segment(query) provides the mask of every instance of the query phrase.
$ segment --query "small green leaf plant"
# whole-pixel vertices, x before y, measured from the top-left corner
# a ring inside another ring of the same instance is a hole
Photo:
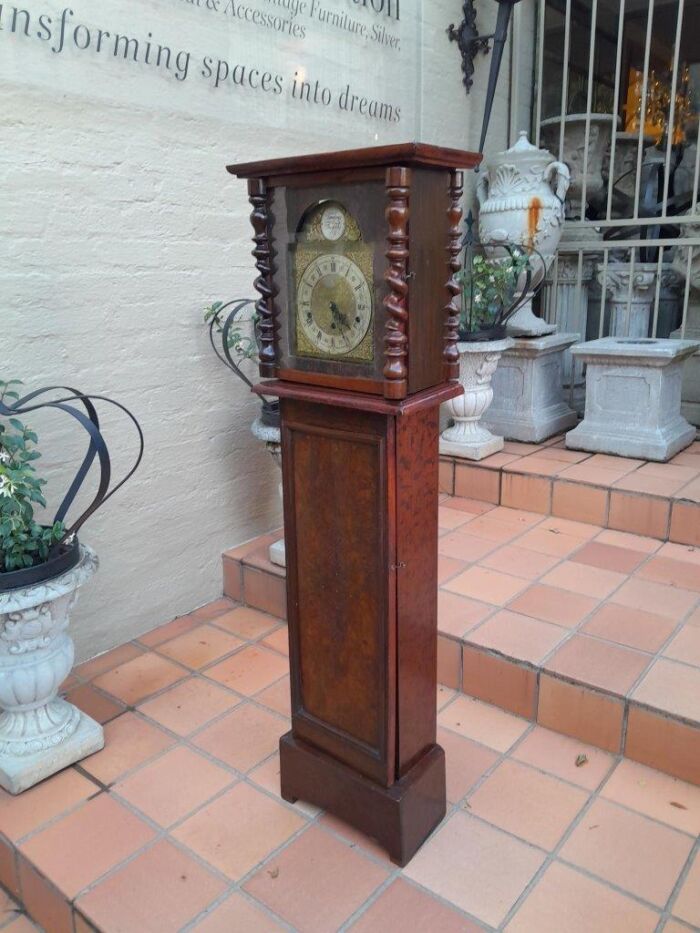
[[[529,265],[528,254],[514,247],[506,256],[492,259],[479,255],[473,256],[470,266],[461,271],[457,277],[462,286],[462,307],[460,319],[460,339],[468,339],[468,335],[501,323],[501,315],[507,310],[515,295],[520,277]]]
[[[259,356],[257,343],[255,338],[243,333],[240,322],[236,321],[229,331],[227,343],[229,351],[233,351],[240,360],[246,359],[258,363]],[[226,303],[219,300],[206,307],[204,313],[204,321],[207,325],[215,318],[214,326],[218,333],[222,333],[225,322],[218,316]],[[258,316],[254,314],[252,320],[254,334],[258,319]]]
[[[0,417],[0,573],[26,568],[45,562],[48,558],[51,547],[65,535],[63,522],[56,522],[49,526],[40,525],[34,518],[34,505],[47,506],[41,490],[47,481],[37,476],[33,464],[41,455],[35,448],[38,442],[37,434],[15,417],[6,418]],[[0,401],[8,402],[20,398],[15,387],[21,385],[20,380],[0,381]]]

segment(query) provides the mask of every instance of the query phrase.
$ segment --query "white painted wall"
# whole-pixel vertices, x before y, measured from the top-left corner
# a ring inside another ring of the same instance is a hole
[[[55,0],[27,0],[16,7],[29,13],[28,37],[21,12],[12,31],[14,4],[1,3],[0,58],[3,198],[0,213],[0,377],[25,379],[28,389],[60,382],[118,398],[138,416],[146,436],[146,454],[138,474],[85,528],[83,536],[101,555],[101,572],[85,590],[73,616],[79,658],[90,657],[217,596],[221,590],[220,552],[280,523],[278,480],[270,458],[248,432],[258,404],[213,357],[199,313],[209,300],[252,294],[253,269],[245,185],[225,175],[226,162],[414,139],[455,146],[476,145],[488,59],[479,62],[474,92],[464,96],[457,48],[446,40],[445,27],[461,18],[461,0],[402,0],[400,25],[386,26],[401,42],[401,52],[358,40],[300,11],[294,21],[307,35],[294,40],[222,14],[225,0],[75,0],[61,49],[60,26],[64,7]],[[49,493],[57,497],[82,449],[82,437],[61,419],[32,417],[40,433]],[[256,67],[281,77],[281,95],[225,84],[215,88],[203,57],[228,63]],[[152,60],[158,43],[171,47],[171,69],[113,56],[107,43],[118,33],[139,38],[142,58],[150,31]],[[340,111],[338,93],[350,82],[352,91],[402,108],[400,123]],[[334,101],[327,108],[293,99],[290,82],[299,70],[330,89]],[[110,415],[105,421],[117,472],[126,466],[134,445],[126,424]],[[508,133],[507,54],[489,145],[501,149]],[[342,10],[370,25],[385,23],[350,0],[324,0],[323,8]],[[279,7],[270,0],[246,0],[246,6],[273,14]],[[38,15],[52,17],[50,40]],[[111,33],[96,52],[98,30]]]

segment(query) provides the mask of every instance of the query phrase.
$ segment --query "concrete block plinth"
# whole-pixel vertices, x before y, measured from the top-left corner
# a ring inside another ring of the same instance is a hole
[[[578,415],[563,401],[562,378],[565,352],[579,339],[579,334],[553,334],[548,336],[529,338],[517,338],[510,349],[505,350],[493,378],[493,401],[484,419],[488,429],[510,440],[538,443],[575,425]]]
[[[569,448],[658,461],[667,460],[694,440],[696,431],[681,415],[681,392],[683,364],[700,346],[700,341],[663,339],[609,337],[574,346],[571,352],[583,363],[587,364],[585,419],[566,435],[566,444]]]

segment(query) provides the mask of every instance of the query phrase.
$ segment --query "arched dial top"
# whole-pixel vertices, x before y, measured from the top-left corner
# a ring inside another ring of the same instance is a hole
[[[293,246],[292,267],[294,286],[296,351],[299,355],[350,362],[367,362],[373,360],[374,303],[372,248],[364,243],[357,221],[340,202],[328,200],[312,205],[305,213]]]

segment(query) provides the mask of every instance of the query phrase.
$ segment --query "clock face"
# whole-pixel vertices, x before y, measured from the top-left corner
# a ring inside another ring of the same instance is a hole
[[[298,326],[313,349],[320,355],[339,358],[353,353],[361,344],[369,331],[373,312],[371,287],[359,266],[348,256],[338,253],[324,253],[317,256],[308,263],[300,277],[297,292],[297,304]]]
[[[320,199],[305,208],[290,250],[290,281],[293,311],[293,334],[292,345],[295,356],[309,361],[309,367],[321,364],[336,367],[342,366],[347,373],[361,365],[373,364],[375,299],[373,247],[364,240],[358,221],[340,200]]]

